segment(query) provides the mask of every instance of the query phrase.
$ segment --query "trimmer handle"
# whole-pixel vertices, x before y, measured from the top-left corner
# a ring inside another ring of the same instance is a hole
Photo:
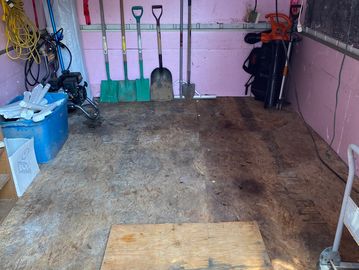
[[[155,18],[157,22],[158,23],[159,23],[163,13],[163,6],[161,5],[153,5],[152,8],[152,13]],[[155,10],[158,10],[159,8],[160,12],[159,16],[156,15]]]
[[[288,16],[284,14],[280,13],[276,14],[277,13],[270,13],[265,16],[265,18],[269,20],[269,22],[273,27],[273,25],[281,27],[285,31],[289,31],[292,25],[292,22]],[[282,19],[282,22],[279,22],[278,24],[279,19]]]
[[[143,13],[144,11],[142,6],[133,6],[132,9],[132,13],[134,17],[136,20],[136,22],[140,22],[140,20],[143,15]],[[140,12],[138,15],[138,11]]]

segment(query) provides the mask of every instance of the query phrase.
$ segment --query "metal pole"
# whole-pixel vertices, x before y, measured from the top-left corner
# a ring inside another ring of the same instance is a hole
[[[283,101],[284,89],[285,85],[289,70],[288,71],[289,65],[289,61],[292,49],[293,42],[293,37],[291,37],[291,41],[289,42],[289,46],[287,52],[286,60],[284,69],[283,74],[282,80],[279,97],[277,107],[280,111],[282,109]]]
[[[58,40],[56,24],[55,21],[52,7],[51,2],[51,0],[47,0],[47,2],[48,10],[52,26],[55,40],[57,41],[57,51],[59,59],[60,65],[62,71],[65,71],[65,68],[62,54],[61,50],[61,46],[58,43],[59,40]]]
[[[351,144],[348,149],[348,156],[349,172],[346,186],[342,205],[339,219],[333,246],[333,252],[337,252],[339,251],[340,243],[342,236],[344,225],[344,221],[346,212],[346,208],[349,200],[352,189],[355,176],[355,164],[354,153],[359,154],[359,147],[355,145]]]
[[[183,31],[184,9],[184,1],[182,0],[180,0],[180,54],[179,73],[179,97],[182,98],[183,88]]]
[[[192,13],[192,0],[188,0],[188,42],[187,40],[188,44],[187,65],[187,81],[188,85],[190,85],[191,79],[191,54],[192,46],[191,42],[192,28],[192,17],[191,19]]]

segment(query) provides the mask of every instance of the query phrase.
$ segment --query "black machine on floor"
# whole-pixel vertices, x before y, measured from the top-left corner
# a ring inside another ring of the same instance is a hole
[[[69,98],[68,107],[73,110],[78,109],[82,111],[88,119],[94,120],[99,117],[99,110],[96,104],[92,100],[87,97],[87,92],[86,88],[88,84],[87,84],[86,80],[82,85],[81,83],[83,78],[80,72],[70,72],[68,69],[62,72],[60,77],[53,79],[49,81],[52,91],[58,91],[62,88],[67,93]],[[86,101],[92,108],[92,112],[86,109],[84,105]]]
[[[97,106],[87,95],[86,87],[88,86],[87,82],[83,82],[83,78],[80,72],[71,72],[70,69],[72,60],[72,56],[70,51],[61,41],[63,37],[61,28],[58,32],[57,30],[54,16],[51,3],[51,0],[47,0],[47,4],[52,26],[53,34],[49,36],[51,37],[50,46],[55,53],[57,63],[57,69],[53,70],[52,75],[48,82],[51,86],[51,91],[58,91],[62,89],[68,94],[68,105],[69,109],[78,109],[82,111],[88,119],[94,120],[98,118],[100,114],[100,112]],[[67,49],[70,55],[70,62],[67,68],[65,68],[62,52],[63,48]],[[56,74],[59,64],[61,69],[62,73],[58,78]],[[90,110],[86,108],[86,102],[91,108]],[[47,65],[47,73],[50,74],[49,69]],[[46,59],[45,64],[49,62]],[[43,80],[42,83],[46,83]]]
[[[245,37],[245,42],[249,44],[254,44],[262,42],[262,47],[254,48],[243,64],[243,69],[252,76],[245,85],[247,95],[250,88],[256,99],[264,102],[265,108],[270,108],[276,106],[279,110],[285,102],[284,97],[284,89],[289,70],[289,62],[293,44],[301,39],[296,35],[297,29],[297,24],[299,27],[299,17],[303,7],[302,3],[297,5],[297,1],[292,1],[290,7],[290,16],[276,12],[268,15],[266,17],[271,25],[271,30],[258,33],[248,33]]]
[[[290,7],[290,17],[277,12],[272,14],[268,14],[266,17],[271,25],[271,30],[266,31],[259,33],[250,33],[245,36],[245,42],[249,44],[254,44],[262,42],[262,46],[253,49],[243,65],[243,69],[251,75],[245,86],[247,95],[250,88],[252,93],[257,100],[263,101],[266,108],[276,107],[280,110],[285,102],[284,97],[284,89],[289,70],[289,62],[293,44],[300,39],[295,34],[300,14],[302,10],[303,6],[294,1]]]
[[[251,91],[256,99],[264,102],[264,107],[269,108],[274,107],[278,102],[282,78],[286,60],[286,52],[285,48],[290,40],[289,32],[292,26],[292,23],[290,18],[284,14],[279,13],[267,14],[266,17],[271,25],[271,30],[258,33],[250,33],[245,36],[245,42],[251,44],[262,42],[262,46],[253,49],[249,56],[245,61],[243,65],[244,70],[251,75],[245,86],[246,88],[246,93],[247,95],[250,87]]]
[[[83,78],[80,72],[69,72],[72,60],[72,56],[71,52],[67,46],[61,42],[63,29],[59,29],[55,34],[50,34],[44,31],[41,35],[36,49],[39,51],[39,55],[43,60],[44,65],[46,69],[45,72],[41,72],[42,65],[37,63],[37,69],[34,65],[35,61],[34,58],[28,59],[25,63],[25,86],[28,92],[33,87],[40,83],[44,85],[47,83],[51,84],[50,92],[57,92],[62,90],[68,94],[68,107],[72,110],[79,109],[90,119],[96,119],[99,115],[98,109],[95,103],[91,100],[87,98],[87,90],[86,92],[87,82],[82,83]],[[58,50],[59,48],[67,51],[70,56],[70,60],[68,66],[63,69],[62,73],[58,78],[57,72],[61,65],[58,55]],[[92,107],[91,111],[84,108],[84,103],[87,102]]]

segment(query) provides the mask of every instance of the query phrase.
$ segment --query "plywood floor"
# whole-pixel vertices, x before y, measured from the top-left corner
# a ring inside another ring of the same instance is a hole
[[[272,270],[271,263],[261,236],[258,226],[255,222],[226,222],[228,223],[163,224],[141,225],[116,225],[112,227],[109,238],[101,270],[115,270],[119,269],[124,270],[175,270],[188,269],[219,270],[223,269],[262,270]]]
[[[344,186],[317,160],[311,140],[304,125],[295,112],[264,111],[261,104],[246,98],[225,98],[209,101],[138,104],[102,105],[102,120],[94,124],[84,119],[82,115],[73,115],[70,119],[70,138],[53,163],[41,167],[42,172],[0,226],[0,269],[100,269],[111,224],[204,223],[231,221],[254,221],[258,223],[275,270],[313,270],[321,250],[332,244]],[[321,153],[341,174],[346,175],[346,168],[332,152],[326,152],[326,145],[320,143]],[[358,247],[347,238],[344,242],[342,253],[346,259],[358,259]]]
[[[3,221],[14,206],[16,204],[16,200],[6,199],[0,199],[0,225],[2,222]]]

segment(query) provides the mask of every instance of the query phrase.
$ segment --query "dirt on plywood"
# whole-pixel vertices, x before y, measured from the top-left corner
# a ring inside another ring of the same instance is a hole
[[[64,147],[53,162],[41,167],[41,173],[16,205],[0,227],[0,259],[1,269],[99,269],[111,224],[137,224],[239,221],[257,221],[275,270],[302,269],[313,269],[322,250],[332,244],[344,187],[343,183],[320,163],[315,153],[311,139],[303,122],[295,112],[264,110],[262,104],[248,98],[222,98],[215,100],[191,101],[178,101],[161,103],[101,104],[101,118],[96,123],[87,120],[80,114],[70,115],[70,136]],[[359,255],[351,252],[358,249],[346,234],[342,248],[344,259],[357,259]],[[330,150],[325,156],[340,173],[346,174],[346,167]],[[321,152],[326,152],[327,146],[316,136]]]

